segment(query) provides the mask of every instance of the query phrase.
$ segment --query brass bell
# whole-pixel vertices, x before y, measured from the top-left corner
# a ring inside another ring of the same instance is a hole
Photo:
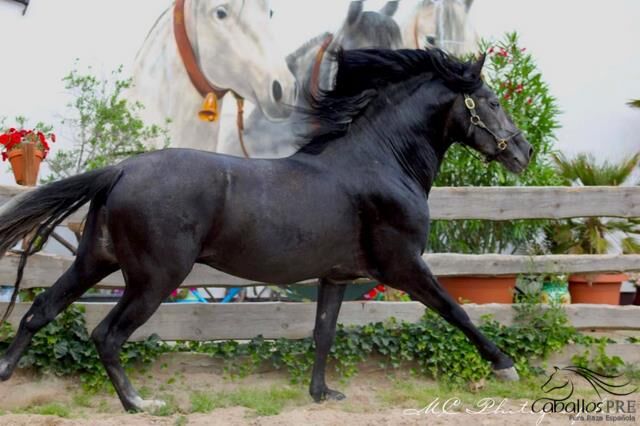
[[[201,109],[198,114],[198,117],[203,121],[214,122],[218,120],[219,116],[218,103],[218,99],[214,93],[208,93],[205,98],[202,105]]]

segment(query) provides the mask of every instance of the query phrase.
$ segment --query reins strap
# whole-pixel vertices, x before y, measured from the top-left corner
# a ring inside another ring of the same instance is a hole
[[[194,51],[187,33],[185,19],[185,0],[176,0],[174,10],[173,26],[175,39],[177,44],[178,51],[189,77],[193,85],[204,98],[209,93],[214,93],[218,99],[222,99],[229,90],[219,88],[210,83],[200,68]]]
[[[239,141],[244,157],[248,159],[251,158],[249,154],[245,144],[243,135],[244,127],[244,122],[243,118],[244,114],[244,99],[240,96],[234,92],[233,93],[236,100],[237,110],[236,122]]]
[[[219,102],[230,90],[217,87],[208,80],[200,68],[186,29],[185,16],[185,0],[176,0],[174,10],[173,29],[178,51],[184,65],[189,78],[195,88],[206,101],[208,95],[212,93]],[[242,151],[246,159],[250,158],[244,142],[243,134],[244,128],[244,99],[236,93],[232,92],[236,100],[237,106],[237,125],[238,135]],[[214,102],[215,106],[213,111],[208,111],[212,114],[206,115],[200,115],[201,119],[208,121],[216,121],[220,113],[218,110],[218,102]]]

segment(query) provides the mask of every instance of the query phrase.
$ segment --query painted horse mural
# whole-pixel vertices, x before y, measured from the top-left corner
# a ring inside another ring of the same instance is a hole
[[[360,0],[350,2],[346,19],[335,35],[324,33],[308,41],[287,57],[287,62],[300,87],[313,87],[313,90],[326,90],[331,88],[331,82],[336,73],[330,59],[331,53],[338,49],[377,48],[396,49],[402,47],[402,38],[400,30],[393,17],[398,7],[398,1],[390,1],[378,12],[364,10],[364,2]],[[280,158],[293,154],[304,140],[307,124],[293,117],[278,123],[268,119],[260,108],[255,108],[245,122],[242,143],[235,128],[229,129],[220,140],[218,152],[238,156],[257,158]],[[308,103],[303,99],[298,99],[298,108],[309,108]]]
[[[288,117],[296,96],[296,84],[275,42],[270,27],[271,11],[266,0],[229,0],[224,2],[209,0],[177,0],[173,6],[162,14],[148,35],[136,58],[133,75],[135,86],[129,97],[144,104],[143,118],[146,122],[161,123],[169,119],[171,147],[187,147],[213,151],[217,148],[219,120],[208,123],[197,119],[206,92],[214,92],[217,99],[217,111],[221,110],[224,94],[229,91],[256,104],[268,119],[277,120]],[[183,50],[178,50],[177,33],[182,40]],[[188,73],[185,63],[191,62],[192,73]]]
[[[402,30],[405,47],[417,49],[437,47],[457,56],[475,52],[477,48],[477,37],[469,22],[469,12],[474,0],[421,0],[408,18],[403,20]]]

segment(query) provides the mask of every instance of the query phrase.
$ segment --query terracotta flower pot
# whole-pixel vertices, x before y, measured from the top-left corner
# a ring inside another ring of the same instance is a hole
[[[44,157],[44,152],[33,147],[25,147],[11,150],[6,154],[11,164],[12,169],[16,181],[19,185],[34,186],[36,185],[40,164]]]
[[[571,275],[569,278],[569,287],[572,303],[601,304],[619,305],[620,301],[620,291],[622,282],[628,279],[627,275],[623,274],[593,274],[591,275]]]
[[[460,303],[467,302],[480,304],[495,303],[504,303],[508,304],[512,303],[516,280],[516,276],[498,276],[492,277],[472,276],[460,277],[442,277],[438,279],[442,285],[454,299]]]

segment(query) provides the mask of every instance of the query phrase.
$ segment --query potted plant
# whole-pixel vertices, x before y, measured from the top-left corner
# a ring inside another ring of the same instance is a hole
[[[543,276],[542,288],[540,293],[541,302],[544,303],[551,304],[550,303],[563,305],[571,303],[571,298],[568,286],[568,277],[564,274],[548,274]]]
[[[31,186],[36,184],[41,161],[45,158],[50,149],[48,140],[43,131],[36,129],[31,130],[27,129],[23,129],[9,128],[0,135],[0,144],[2,147],[2,157],[3,161],[9,160],[14,174],[15,179],[18,184]],[[48,136],[51,142],[55,142],[55,135],[52,133]]]
[[[547,228],[547,237],[552,253],[577,254],[610,254],[617,244],[623,254],[640,254],[640,241],[637,237],[640,233],[640,219],[607,219],[594,217],[583,219],[570,219],[554,223]],[[581,154],[572,159],[559,155],[554,155],[554,160],[559,174],[566,185],[599,186],[616,186],[625,183],[638,183],[629,181],[640,160],[640,153],[617,164],[605,161],[599,164],[592,155]],[[628,278],[623,274],[583,274],[569,276],[569,287],[573,303],[620,304],[620,284]]]

